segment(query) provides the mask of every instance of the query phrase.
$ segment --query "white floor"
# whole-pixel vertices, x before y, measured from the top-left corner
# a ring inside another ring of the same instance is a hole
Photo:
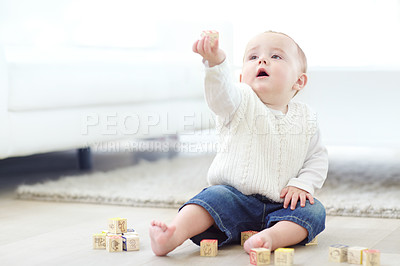
[[[164,265],[249,265],[249,257],[240,246],[228,246],[220,249],[217,257],[200,257],[198,247],[189,241],[165,257],[156,257],[151,251],[148,233],[148,222],[154,218],[170,221],[177,212],[173,209],[139,208],[105,205],[24,201],[15,199],[13,191],[18,184],[34,182],[49,178],[55,178],[64,173],[79,173],[75,167],[74,153],[69,152],[0,161],[0,226],[1,230],[0,245],[0,265]],[[328,261],[328,246],[339,243],[350,245],[364,246],[381,250],[381,265],[400,265],[400,220],[388,219],[341,217],[327,217],[326,229],[319,237],[318,246],[295,246],[295,265],[339,265]],[[118,216],[128,218],[128,223],[140,233],[141,247],[140,251],[116,253],[109,253],[104,250],[92,250],[91,235],[105,229],[108,218]],[[126,156],[114,155],[96,155],[95,161],[96,169],[107,169],[134,162]]]

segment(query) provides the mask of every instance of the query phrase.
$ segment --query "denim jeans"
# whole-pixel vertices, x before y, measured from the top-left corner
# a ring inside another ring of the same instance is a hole
[[[190,239],[199,246],[201,239],[218,239],[219,245],[240,243],[241,237],[241,232],[250,230],[257,231],[261,231],[272,226],[279,221],[291,221],[305,228],[308,232],[308,237],[298,244],[305,244],[314,239],[316,235],[323,231],[325,227],[325,221],[326,215],[324,206],[316,199],[313,205],[307,200],[305,207],[301,207],[299,202],[294,210],[283,208],[283,203],[272,202],[266,197],[259,195],[245,195],[231,186],[221,185],[217,185],[206,188],[197,195],[184,204],[180,209],[189,204],[196,204],[207,210],[214,220],[218,229],[213,226],[204,232]]]

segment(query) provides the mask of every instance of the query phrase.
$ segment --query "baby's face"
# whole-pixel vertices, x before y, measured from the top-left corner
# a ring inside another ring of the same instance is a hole
[[[282,34],[268,32],[255,36],[248,44],[245,52],[242,73],[242,81],[250,86],[263,102],[270,105],[279,105],[283,106],[288,104],[298,89],[296,85],[298,79],[301,74],[300,69],[300,60],[296,44],[288,37]]]

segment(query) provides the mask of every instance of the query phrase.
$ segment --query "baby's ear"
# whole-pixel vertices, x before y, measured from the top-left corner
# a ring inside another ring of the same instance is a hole
[[[306,86],[308,79],[307,75],[305,74],[307,73],[302,73],[299,77],[295,84],[294,85],[293,89],[300,91],[302,89]]]
[[[239,78],[239,82],[242,82],[242,74],[240,74]]]

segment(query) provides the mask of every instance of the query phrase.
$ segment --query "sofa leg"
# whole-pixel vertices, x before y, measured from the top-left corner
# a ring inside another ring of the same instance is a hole
[[[171,159],[175,157],[179,154],[179,151],[176,150],[176,143],[180,142],[179,141],[179,136],[180,135],[176,134],[168,137],[167,139],[169,142],[170,146],[168,152],[168,158]]]
[[[78,149],[78,155],[79,169],[82,170],[91,170],[92,168],[92,159],[90,147],[86,148],[82,148]]]

